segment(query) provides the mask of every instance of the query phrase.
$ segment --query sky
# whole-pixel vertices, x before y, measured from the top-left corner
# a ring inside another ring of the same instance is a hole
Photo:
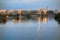
[[[53,10],[57,9],[60,10],[60,6],[59,3],[60,5],[60,0],[0,0],[0,9],[37,9],[46,8],[48,5],[48,9],[55,9]]]

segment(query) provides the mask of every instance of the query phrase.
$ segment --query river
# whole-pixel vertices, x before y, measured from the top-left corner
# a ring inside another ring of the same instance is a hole
[[[41,17],[29,18],[30,19],[25,18],[13,19],[15,18],[11,19],[7,19],[1,20],[0,18],[0,40],[60,40],[60,22],[55,20],[54,17],[50,16],[48,17]]]

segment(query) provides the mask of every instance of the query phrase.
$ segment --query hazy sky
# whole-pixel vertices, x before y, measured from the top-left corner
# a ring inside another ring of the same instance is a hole
[[[0,9],[22,9],[20,8],[25,9],[35,9],[46,8],[47,5],[49,9],[59,9],[60,11],[60,7],[59,3],[60,5],[60,0],[0,0]]]

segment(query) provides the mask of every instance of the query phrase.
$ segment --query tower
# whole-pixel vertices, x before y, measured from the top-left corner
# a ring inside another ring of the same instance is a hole
[[[46,8],[47,12],[48,10],[48,5]]]

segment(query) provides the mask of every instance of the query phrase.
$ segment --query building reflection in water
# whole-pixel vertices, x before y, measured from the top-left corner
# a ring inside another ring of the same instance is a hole
[[[41,17],[39,17],[37,18],[38,24],[37,32],[38,31],[39,33],[40,29],[40,25]]]
[[[19,19],[13,19],[12,21],[15,23],[19,22]]]
[[[47,17],[44,16],[43,18],[41,17],[37,17],[38,26],[37,30],[40,31],[40,23],[42,22],[46,24],[47,20]]]
[[[37,22],[37,32],[35,40],[36,38],[36,40],[39,39],[40,35],[41,25],[41,23],[44,23],[44,25],[47,21],[47,17],[45,16],[43,17],[38,17],[36,18]]]
[[[39,32],[41,28],[40,24],[42,21],[45,25],[47,21],[47,17],[45,16],[43,17],[37,17],[32,19],[31,17],[31,19],[35,21],[37,21],[38,26],[37,24],[38,27],[37,28],[38,33]],[[30,20],[27,18],[22,18],[16,19],[16,18],[12,20],[14,23],[18,23],[19,21],[19,23],[24,22]]]
[[[6,24],[5,23],[7,22],[7,18],[2,18],[4,17],[0,18],[0,23]]]
[[[15,18],[11,19],[14,23],[20,22],[27,21],[31,19],[35,21],[38,21],[38,24],[40,24],[40,21],[43,21],[43,23],[46,23],[47,19],[46,17],[35,17],[37,18],[33,17],[35,18],[28,18],[30,19],[26,18],[17,18],[19,19]],[[0,23],[6,23],[7,22],[7,18],[2,18],[4,17],[0,18]],[[8,20],[9,20],[9,19],[8,18]]]
[[[44,24],[45,23],[47,22],[47,18],[45,16],[43,19]]]
[[[15,18],[12,20],[14,23],[18,23],[19,22],[20,23],[25,21],[25,18],[17,18],[19,19]]]
[[[46,23],[47,19],[47,17],[42,17],[44,18],[40,17],[35,17],[37,18],[33,17],[35,18],[28,18],[30,19],[26,18],[20,18],[16,19],[18,18],[14,18],[11,20],[15,23],[20,22],[27,21],[31,19],[31,20],[38,21],[40,24],[40,21],[44,23]]]

